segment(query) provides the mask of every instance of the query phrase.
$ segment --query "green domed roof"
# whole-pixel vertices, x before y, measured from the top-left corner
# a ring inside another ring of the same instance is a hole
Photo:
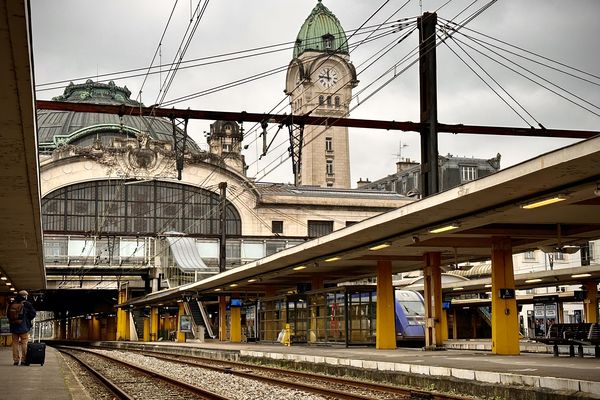
[[[165,118],[125,115],[121,117],[117,115],[88,112],[58,111],[54,110],[37,109],[37,120],[38,144],[40,151],[50,152],[62,144],[77,144],[81,146],[91,145],[96,138],[101,137],[108,145],[112,137],[133,137],[140,132],[147,132],[152,139],[173,143],[173,128],[171,122]],[[116,105],[142,106],[139,102],[129,98],[131,92],[125,87],[119,87],[112,81],[107,84],[87,80],[84,84],[76,84],[70,83],[65,89],[63,95],[53,98],[56,101]],[[187,147],[192,153],[200,153],[200,147],[188,136]]]
[[[337,17],[326,7],[318,0],[318,4],[314,8],[302,26],[297,37],[293,55],[294,59],[304,52],[308,50],[327,52],[328,51],[348,54],[348,47],[346,35]]]

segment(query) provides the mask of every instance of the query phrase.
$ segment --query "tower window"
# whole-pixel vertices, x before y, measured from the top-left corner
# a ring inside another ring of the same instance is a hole
[[[332,137],[326,137],[325,142],[325,148],[327,152],[333,152],[333,150]]]
[[[334,46],[334,36],[332,35],[327,35],[323,36],[323,48],[326,50],[332,50]]]
[[[319,98],[319,104],[320,106],[324,105],[324,96],[320,95]]]
[[[332,175],[334,174],[333,165],[333,160],[327,160],[326,163],[326,174],[328,175]]]
[[[332,101],[331,96],[327,96],[327,106],[330,107],[332,106]]]
[[[336,108],[340,108],[340,98],[339,96],[335,96],[335,106]]]

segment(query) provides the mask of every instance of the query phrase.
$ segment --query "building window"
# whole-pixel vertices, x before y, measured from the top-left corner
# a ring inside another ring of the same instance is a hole
[[[565,260],[564,253],[560,252],[556,252],[554,255],[554,260],[557,261],[563,261]]]
[[[477,167],[473,166],[460,166],[461,174],[461,182],[466,182],[471,181],[477,179]]]
[[[81,183],[58,189],[42,198],[42,227],[47,232],[57,231],[63,233],[96,232],[100,235],[113,234],[125,235],[130,234],[136,235],[174,230],[191,234],[216,235],[220,233],[219,220],[220,201],[218,194],[202,189],[190,186],[165,182],[141,182],[134,185],[124,186],[120,180],[110,180]],[[241,220],[238,212],[231,203],[227,202],[226,212],[227,230],[228,234],[241,235]]]
[[[331,96],[327,96],[327,106],[330,107],[332,106],[332,100]]]
[[[530,260],[535,260],[535,255],[534,251],[526,251],[524,254],[524,259],[527,260],[532,261]]]
[[[325,142],[325,147],[327,152],[333,152],[333,150],[332,137],[326,137]]]
[[[319,97],[319,104],[320,106],[324,105],[324,97],[325,96],[321,95]]]
[[[326,235],[333,232],[333,221],[308,220],[308,237],[314,238]]]
[[[326,35],[324,36],[323,37],[323,47],[325,50],[329,50],[333,49],[334,41],[334,36],[332,35]]]
[[[283,221],[272,220],[272,233],[277,234],[282,234],[283,232]]]
[[[340,102],[340,98],[339,96],[335,96],[335,106],[336,108],[340,108],[341,104]]]
[[[328,175],[332,175],[334,174],[333,161],[334,160],[326,160],[326,174]]]

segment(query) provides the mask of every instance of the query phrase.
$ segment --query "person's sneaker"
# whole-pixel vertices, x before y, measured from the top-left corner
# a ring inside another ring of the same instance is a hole
[[[16,366],[20,365],[19,364],[19,361],[14,361],[13,365]]]

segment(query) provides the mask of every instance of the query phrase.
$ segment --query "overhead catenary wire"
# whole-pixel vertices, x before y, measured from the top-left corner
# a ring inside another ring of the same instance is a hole
[[[533,127],[531,123],[517,110],[488,82],[465,60],[453,49],[452,49],[446,41],[443,42],[454,55],[458,58],[491,90],[522,120],[527,124]],[[458,45],[458,46],[479,68],[481,70],[508,96],[528,115],[540,126],[542,126],[539,121],[534,118],[504,87],[494,78],[469,54],[465,52],[463,48]],[[454,41],[454,37],[450,39]]]
[[[141,85],[140,85],[138,97],[141,103],[141,97],[144,86],[152,68],[155,60],[160,51],[163,41],[172,18],[178,3],[178,0],[175,0],[174,4],[164,29],[163,31],[155,52],[145,75]],[[159,67],[159,73],[163,69]],[[98,75],[96,80],[98,81]]]

